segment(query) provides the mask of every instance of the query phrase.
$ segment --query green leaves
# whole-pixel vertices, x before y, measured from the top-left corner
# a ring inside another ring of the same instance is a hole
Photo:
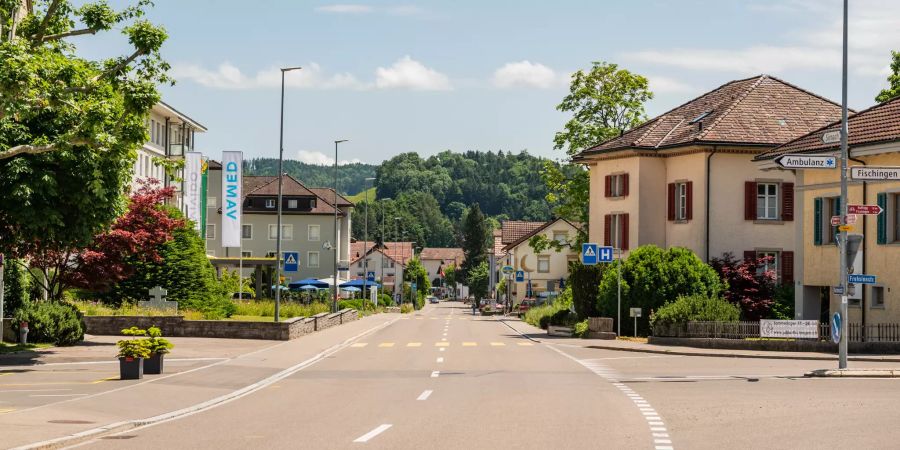
[[[892,51],[892,61],[890,66],[891,72],[887,79],[889,84],[889,87],[881,91],[875,100],[880,103],[883,103],[896,97],[900,96],[900,52],[896,51]]]

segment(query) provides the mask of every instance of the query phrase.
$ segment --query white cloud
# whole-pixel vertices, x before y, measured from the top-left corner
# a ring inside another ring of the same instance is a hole
[[[196,64],[173,64],[172,74],[174,78],[182,80],[189,80],[207,87],[222,89],[247,89],[280,86],[281,80],[280,68],[274,67],[258,71],[254,76],[244,75],[240,69],[228,62],[224,62],[215,69],[208,69]],[[310,89],[366,89],[365,84],[360,82],[352,74],[344,73],[327,75],[317,63],[309,63],[300,70],[290,72],[285,74],[285,86]]]
[[[315,151],[301,150],[297,152],[297,159],[301,162],[309,164],[330,166],[334,164],[334,158],[327,155],[321,152]],[[345,165],[363,162],[359,159],[354,158],[350,160],[340,160],[338,165]]]
[[[518,62],[508,63],[496,70],[493,75],[492,80],[493,85],[501,88],[530,87],[546,89],[565,85],[568,79],[568,75],[562,75],[557,73],[552,69],[542,64],[525,60]]]
[[[365,14],[373,12],[374,9],[370,6],[357,4],[334,4],[330,5],[319,6],[314,9],[318,12],[341,14]]]
[[[821,48],[757,46],[743,49],[727,50],[716,50],[693,48],[681,48],[666,50],[648,50],[631,53],[626,57],[636,61],[702,71],[716,71],[746,73],[771,73],[796,68],[810,69],[823,68],[830,68],[840,64],[840,50]]]
[[[381,67],[377,68],[375,72],[376,77],[375,86],[380,89],[406,88],[416,90],[448,90],[453,89],[447,76],[425,66],[407,55],[397,61],[391,66],[387,68]]]
[[[655,93],[677,93],[694,92],[698,90],[689,85],[672,78],[663,76],[649,75],[648,78],[650,90]]]

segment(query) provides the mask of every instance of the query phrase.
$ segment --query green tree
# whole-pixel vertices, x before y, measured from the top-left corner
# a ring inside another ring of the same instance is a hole
[[[569,262],[569,273],[568,284],[571,289],[575,311],[580,319],[584,319],[590,317],[600,317],[600,311],[598,305],[599,286],[602,279],[606,265],[583,265],[580,261]]]
[[[404,281],[411,283],[416,283],[416,293],[418,298],[425,298],[430,292],[431,284],[428,278],[428,273],[417,256],[409,261],[404,271]]]
[[[7,259],[4,264],[3,268],[4,274],[4,289],[5,293],[4,306],[4,312],[8,316],[16,310],[26,304],[29,299],[29,277],[27,273],[26,263],[21,260]]]
[[[889,84],[888,88],[882,90],[878,95],[875,100],[880,103],[883,103],[896,97],[900,96],[900,52],[896,51],[892,51],[892,60],[890,65],[891,73],[887,79]]]
[[[136,4],[117,11],[103,1],[94,1],[75,6],[66,0],[30,1],[2,0],[0,4],[0,108],[0,202],[0,252],[17,257],[27,257],[44,275],[34,278],[52,298],[60,298],[58,268],[64,268],[78,248],[85,246],[124,210],[122,195],[129,181],[136,150],[147,138],[145,120],[150,109],[160,99],[155,85],[170,81],[165,72],[169,67],[160,57],[159,50],[167,36],[164,30],[142,19],[150,0],[137,0]],[[132,48],[131,54],[100,60],[83,58],[68,37],[93,34],[113,29],[122,31]]]
[[[487,297],[489,284],[489,269],[487,261],[481,261],[479,264],[471,269],[468,276],[468,286],[471,294],[476,301],[483,298]]]
[[[461,267],[462,271],[462,277],[466,280],[466,284],[472,289],[472,279],[471,277],[473,270],[483,263],[486,263],[487,257],[488,240],[490,236],[490,231],[478,203],[475,203],[467,210],[462,227],[462,247],[465,257],[465,259]]]
[[[564,125],[564,130],[556,133],[554,140],[554,149],[563,150],[571,157],[592,146],[616,136],[642,123],[645,119],[644,103],[653,98],[647,78],[606,62],[593,62],[590,71],[579,70],[571,76],[570,92],[557,107],[559,111],[572,113],[573,117]],[[588,221],[589,177],[588,171],[580,166],[571,166],[564,169],[556,165],[545,164],[542,177],[549,190],[547,198],[554,206],[554,212],[557,216],[584,223]]]
[[[622,265],[621,275],[622,311],[627,312],[630,307],[642,307],[644,315],[648,316],[667,302],[673,301],[680,296],[700,295],[709,298],[720,298],[725,287],[717,272],[701,260],[690,250],[678,247],[665,250],[653,245],[646,245],[632,251]],[[605,268],[600,285],[598,310],[604,317],[617,317],[617,261]],[[623,328],[619,335],[627,335],[633,333],[633,323],[628,320],[621,320]],[[649,330],[645,322],[639,322],[639,334],[646,334]]]

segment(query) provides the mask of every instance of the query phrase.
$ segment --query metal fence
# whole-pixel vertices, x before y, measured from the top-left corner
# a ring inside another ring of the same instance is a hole
[[[760,338],[760,322],[756,321],[726,322],[714,322],[698,321],[684,323],[654,326],[653,334],[657,336],[673,337],[731,339]],[[900,324],[896,323],[880,324],[868,324],[864,326],[858,323],[848,323],[848,335],[851,342],[900,342]],[[830,324],[819,323],[819,340],[830,340],[831,332]]]

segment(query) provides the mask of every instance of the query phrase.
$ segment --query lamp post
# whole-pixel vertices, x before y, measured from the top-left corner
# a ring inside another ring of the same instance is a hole
[[[282,199],[283,177],[283,146],[284,124],[284,103],[285,81],[285,73],[287,72],[301,69],[301,67],[289,67],[287,68],[281,68],[281,86],[280,119],[279,154],[278,173],[277,213],[276,246],[276,268],[275,285],[276,283],[274,321],[278,323],[280,319],[281,275],[281,266],[282,256],[281,251],[282,229]]]
[[[842,107],[840,151],[840,197],[842,210],[838,212],[841,218],[841,227],[839,247],[840,257],[839,272],[842,291],[840,309],[840,319],[839,362],[838,360],[839,369],[847,369],[849,333],[848,332],[848,251],[848,236],[845,230],[848,207],[848,190],[847,173],[849,153],[848,148],[848,108],[847,103],[848,63],[848,0],[843,1],[843,31],[842,54]]]
[[[400,280],[400,293],[399,291],[400,299],[400,303],[402,306],[403,296],[403,291],[404,283],[403,279],[405,276],[405,271],[403,267],[402,258],[399,264],[399,269],[401,273]],[[401,219],[399,216],[395,216],[395,242],[399,245],[400,241],[399,228],[399,223]],[[396,288],[397,270],[395,270],[395,290]]]
[[[365,281],[364,285],[365,289],[371,289],[368,285],[368,259],[367,255],[368,251],[368,207],[369,203],[368,192],[368,182],[373,181],[377,178],[365,178],[364,190],[365,188],[365,201],[366,205],[365,209],[364,230],[363,264],[364,270]],[[374,303],[377,307],[377,296]],[[363,300],[363,305],[366,305]]]
[[[384,250],[386,247],[385,243],[386,241],[386,232],[385,221],[386,213],[385,209],[386,201],[390,200],[389,198],[381,199],[381,235],[382,243],[383,247],[381,251],[381,258],[380,277],[382,286],[381,287],[381,294],[384,294],[384,276],[385,254]],[[395,284],[396,286],[396,279]]]
[[[334,257],[334,268],[333,279],[334,289],[333,306],[332,311],[337,313],[338,303],[338,294],[339,290],[338,283],[338,251],[339,247],[338,238],[338,144],[349,141],[345,139],[343,140],[335,140],[334,179],[334,198],[333,202],[334,214],[334,243],[333,247]]]

